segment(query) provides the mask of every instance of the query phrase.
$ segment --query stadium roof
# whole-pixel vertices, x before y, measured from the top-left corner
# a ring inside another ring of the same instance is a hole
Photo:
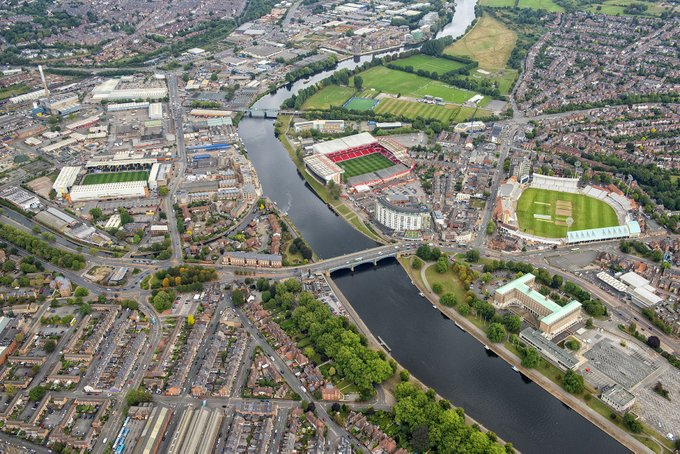
[[[345,173],[344,170],[330,159],[324,155],[311,155],[304,158],[304,164],[317,175],[327,181],[331,180],[334,175]]]
[[[566,242],[569,244],[582,242],[601,241],[620,238],[624,238],[639,235],[641,231],[638,221],[630,221],[623,225],[618,226],[583,230],[567,232],[567,237]]]
[[[376,142],[376,140],[370,133],[361,133],[359,134],[353,135],[324,142],[319,143],[312,146],[313,152],[316,154],[327,154],[363,146],[371,144]]]
[[[53,185],[54,190],[62,190],[70,187],[74,184],[81,169],[81,166],[67,166],[62,168],[60,172]]]

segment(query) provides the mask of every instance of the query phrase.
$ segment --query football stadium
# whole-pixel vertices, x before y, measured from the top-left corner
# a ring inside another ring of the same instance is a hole
[[[367,132],[316,144],[312,148],[312,154],[304,159],[305,168],[309,174],[325,184],[333,180],[336,184],[345,183],[355,190],[365,190],[373,186],[387,182],[406,175],[410,173],[415,164],[409,156],[405,147],[389,138],[376,138]]]
[[[577,178],[563,178],[534,174],[529,186],[520,184],[513,177],[499,188],[498,201],[494,215],[502,228],[513,235],[532,241],[550,244],[573,244],[634,237],[640,234],[640,225],[631,219],[629,213],[633,208],[632,202],[615,188],[597,188],[589,185],[583,188],[579,187]]]

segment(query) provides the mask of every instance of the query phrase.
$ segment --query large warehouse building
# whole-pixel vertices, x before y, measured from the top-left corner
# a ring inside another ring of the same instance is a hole
[[[496,308],[518,307],[528,312],[538,320],[537,326],[546,338],[551,339],[569,328],[581,320],[581,303],[574,300],[564,306],[559,305],[542,294],[534,288],[535,278],[534,274],[528,273],[519,278],[504,285],[496,290],[493,303]]]
[[[332,181],[339,184],[342,180],[355,189],[364,188],[384,183],[409,174],[416,163],[409,157],[407,149],[399,143],[388,138],[376,138],[367,132],[323,142],[312,145],[312,154],[304,159],[305,167],[308,173],[326,185]]]

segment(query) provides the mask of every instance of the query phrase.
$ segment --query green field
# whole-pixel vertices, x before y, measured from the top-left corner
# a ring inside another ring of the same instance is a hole
[[[349,87],[336,85],[330,85],[324,87],[306,100],[302,107],[305,110],[323,110],[328,109],[332,106],[340,107],[351,97],[355,94],[355,90]]]
[[[349,178],[383,169],[395,165],[390,160],[378,153],[374,153],[372,154],[349,160],[337,163],[342,168],[345,170],[344,177]]]
[[[520,231],[534,235],[549,238],[561,238],[566,237],[567,231],[571,231],[614,226],[619,225],[615,210],[604,202],[584,195],[532,188],[524,190],[518,201],[516,210]],[[573,225],[568,229],[565,222],[569,217],[573,218]],[[537,218],[533,215],[541,215],[544,219]]]
[[[464,63],[459,62],[443,58],[439,58],[422,54],[417,54],[409,57],[393,61],[392,64],[402,68],[409,66],[411,66],[415,72],[420,69],[436,73],[440,75],[444,74],[448,72],[457,70],[466,66]]]
[[[366,111],[371,110],[374,106],[376,102],[372,99],[368,98],[351,98],[349,102],[344,107],[345,109],[359,111]]]
[[[376,66],[365,71],[359,74],[363,79],[363,85],[367,88],[373,88],[381,92],[395,94],[417,98],[428,95],[441,98],[445,101],[459,104],[463,103],[475,95],[474,92],[469,91],[450,86],[444,83],[399,70],[395,70],[382,66]]]
[[[563,12],[564,10],[563,6],[558,5],[551,0],[519,0],[518,8],[537,9],[541,9],[546,10],[550,12]]]
[[[492,7],[514,7],[515,5],[515,0],[481,0],[480,4],[483,6]]]
[[[620,15],[622,16],[627,15],[624,11],[625,7],[633,3],[641,3],[649,7],[642,16],[659,16],[664,12],[672,9],[672,4],[664,3],[641,2],[636,0],[607,0],[598,4],[592,4],[585,10],[600,14],[613,15]]]
[[[481,68],[490,71],[506,68],[507,62],[513,49],[514,49],[517,38],[515,33],[500,22],[488,15],[483,15],[466,35],[445,49],[445,54],[467,56],[478,62]],[[526,0],[529,1],[540,1],[538,0]]]
[[[146,181],[149,175],[149,171],[133,171],[129,172],[123,172],[101,173],[89,174],[85,176],[82,183],[83,185],[102,184],[138,181]]]
[[[414,119],[418,118],[439,120],[443,123],[447,123],[451,121],[460,122],[466,121],[474,116],[478,118],[486,118],[492,115],[490,111],[475,108],[450,105],[441,106],[437,105],[392,98],[385,98],[375,108],[376,114],[389,113],[403,116],[410,119]]]

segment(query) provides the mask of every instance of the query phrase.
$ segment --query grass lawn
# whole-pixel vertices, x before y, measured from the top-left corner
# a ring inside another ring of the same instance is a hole
[[[556,4],[551,0],[519,0],[518,8],[537,9],[541,9],[546,10],[550,12],[563,12],[564,8],[561,6]]]
[[[618,225],[618,220],[614,209],[602,201],[584,195],[539,189],[529,188],[522,193],[517,204],[517,214],[520,231],[548,238],[559,238],[566,237],[568,229],[564,221],[569,217],[573,218],[573,224],[569,229],[570,231],[613,226]],[[538,219],[535,214],[542,217]]]
[[[435,119],[447,123],[455,117],[460,109],[459,107],[450,105],[446,106],[442,106],[392,98],[385,98],[376,106],[375,111],[380,114],[385,113],[390,113],[404,116],[411,119],[421,118],[426,119]]]
[[[431,288],[433,284],[440,283],[444,289],[442,294],[449,293],[453,293],[459,303],[465,301],[465,291],[460,281],[451,268],[445,273],[441,274],[437,272],[435,264],[431,264],[425,271],[425,276]]]
[[[343,107],[349,110],[362,111],[367,111],[373,109],[376,103],[374,99],[370,98],[366,98],[352,97]]]
[[[615,15],[628,15],[624,12],[624,8],[632,3],[642,3],[636,0],[607,0],[598,4],[593,4],[588,7],[587,10],[598,14]],[[654,3],[650,2],[641,2],[647,6],[648,8],[643,15],[646,16],[659,16],[664,12],[670,9],[667,4]]]
[[[348,99],[354,95],[355,89],[350,87],[335,85],[331,85],[324,87],[306,100],[302,107],[305,110],[321,110],[328,109],[332,106],[342,106]]]
[[[420,69],[439,74],[439,75],[462,68],[466,65],[464,63],[422,54],[417,54],[406,58],[393,61],[392,64],[402,68],[409,66],[411,66],[415,72]]]
[[[145,181],[148,179],[149,171],[134,171],[130,172],[118,172],[87,174],[82,183],[83,185],[102,184],[137,181]]]
[[[395,164],[379,153],[375,153],[357,158],[336,163],[346,171],[344,175],[348,178],[376,171],[385,168],[393,166]]]
[[[515,5],[515,0],[481,0],[480,4],[483,6],[490,7],[514,7]]]
[[[382,92],[401,95],[418,98],[427,95],[441,98],[445,101],[461,104],[475,95],[474,92],[469,91],[450,86],[444,83],[399,70],[395,70],[382,66],[376,66],[365,71],[360,74],[363,79],[365,88],[373,88]]]
[[[515,33],[497,20],[487,15],[483,15],[475,25],[471,31],[462,38],[446,48],[445,53],[452,55],[461,55],[468,56],[479,62],[480,67],[486,70],[496,70],[505,68],[510,55],[516,43],[517,37]]]

